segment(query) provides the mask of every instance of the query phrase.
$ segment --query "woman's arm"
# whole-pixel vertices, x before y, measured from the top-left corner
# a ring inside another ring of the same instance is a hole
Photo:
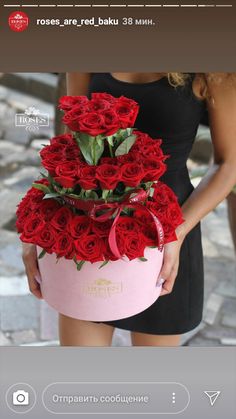
[[[214,154],[214,163],[210,168],[200,183],[185,202],[182,207],[183,215],[185,222],[177,228],[176,232],[179,240],[168,245],[165,250],[164,263],[159,277],[165,280],[162,295],[169,294],[172,290],[178,269],[179,253],[181,245],[187,233],[207,214],[213,209],[229,194],[236,182],[236,88],[235,84],[231,83],[229,76],[224,75],[221,83],[213,80],[208,81],[208,90],[214,101],[207,99],[207,103]]]
[[[71,73],[66,73],[66,77],[67,95],[71,96],[86,95],[88,94],[88,88],[91,76],[91,73],[83,73],[73,72]]]

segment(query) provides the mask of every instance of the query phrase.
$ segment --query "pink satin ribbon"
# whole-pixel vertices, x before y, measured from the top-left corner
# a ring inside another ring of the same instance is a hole
[[[112,252],[118,259],[122,258],[117,245],[116,234],[116,228],[120,215],[122,211],[125,207],[139,209],[145,211],[152,216],[157,233],[158,237],[158,247],[159,251],[162,251],[164,246],[164,232],[161,224],[159,220],[143,203],[148,197],[148,192],[141,189],[136,191],[137,192],[134,196],[134,192],[128,193],[123,201],[119,202],[111,202],[107,203],[103,200],[87,200],[75,199],[65,196],[63,198],[65,202],[73,206],[78,209],[88,211],[88,215],[94,220],[100,222],[105,222],[113,216],[115,216],[108,238],[109,245]],[[105,213],[101,215],[97,215],[97,211],[105,211]]]

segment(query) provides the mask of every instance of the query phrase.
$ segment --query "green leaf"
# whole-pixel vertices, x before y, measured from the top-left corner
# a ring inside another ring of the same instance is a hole
[[[102,199],[106,200],[110,192],[110,190],[104,190],[106,189],[102,190]]]
[[[153,197],[155,189],[151,187],[150,189],[149,196],[152,197]]]
[[[83,260],[82,260],[78,263],[77,261],[75,262],[77,267],[77,270],[80,271],[81,270],[83,265],[84,265],[85,261]]]
[[[106,137],[108,143],[112,146],[113,146],[113,135],[109,136]]]
[[[38,183],[33,183],[32,186],[33,187],[40,190],[46,194],[51,192],[50,190],[46,185]]]
[[[132,146],[135,142],[136,138],[136,135],[131,135],[125,139],[117,148],[115,152],[115,156],[119,156],[122,155],[127,154]]]
[[[59,197],[62,196],[58,193],[47,193],[43,198],[43,199],[47,199]]]
[[[38,257],[38,259],[40,259],[46,254],[46,250],[44,248],[40,253]]]
[[[143,262],[145,262],[149,260],[143,257],[139,257],[139,260]]]
[[[92,190],[86,190],[84,194],[86,198],[91,199],[97,200],[98,198],[98,196],[96,192]]]
[[[99,266],[99,270],[100,269],[104,266],[110,262],[107,260],[106,260]]]
[[[86,134],[80,133],[76,133],[76,140],[78,144],[82,154],[88,164],[93,165],[97,165],[98,161],[102,155],[104,150],[104,142],[101,138],[100,136],[96,137],[90,136]]]

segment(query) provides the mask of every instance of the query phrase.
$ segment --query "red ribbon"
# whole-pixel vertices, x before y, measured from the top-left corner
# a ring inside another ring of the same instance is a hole
[[[109,233],[108,240],[112,253],[119,259],[122,257],[120,253],[117,245],[116,234],[116,226],[121,213],[124,208],[135,208],[140,209],[147,212],[152,216],[157,233],[158,237],[158,249],[162,252],[164,245],[164,234],[162,226],[159,220],[143,203],[148,197],[148,192],[142,189],[135,191],[137,192],[134,196],[134,192],[128,193],[123,201],[119,202],[109,202],[107,203],[103,200],[88,200],[74,199],[69,197],[63,196],[64,200],[69,204],[81,210],[88,211],[88,215],[94,220],[100,222],[104,222],[111,218],[111,217],[115,215],[115,217]],[[97,215],[97,211],[106,211],[101,215]]]

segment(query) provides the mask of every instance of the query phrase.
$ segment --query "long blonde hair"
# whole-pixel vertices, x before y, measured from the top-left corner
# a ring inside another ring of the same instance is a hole
[[[233,87],[236,88],[236,73],[227,73],[216,73],[196,73],[196,78],[200,79],[202,87],[202,93],[201,91],[202,98],[210,99],[214,100],[211,95],[209,91],[209,83],[213,81],[215,83],[219,84],[223,82],[231,88]],[[169,82],[173,87],[184,86],[187,81],[190,77],[190,73],[176,73],[165,73],[166,77],[167,77]]]

